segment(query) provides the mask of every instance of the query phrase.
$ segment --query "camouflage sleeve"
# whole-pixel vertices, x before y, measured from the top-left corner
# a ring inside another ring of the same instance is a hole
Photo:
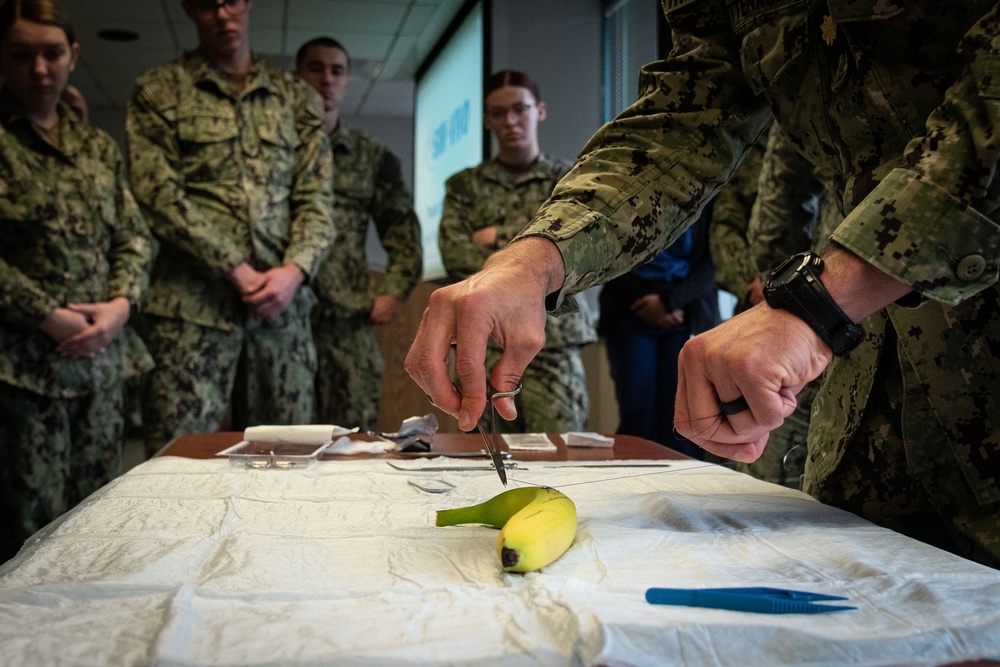
[[[846,218],[832,238],[883,271],[937,301],[954,305],[996,282],[1000,263],[1000,229],[994,219],[1000,188],[997,177],[1000,125],[1000,10],[996,8],[975,24],[957,48],[970,62],[927,120],[924,134],[913,139],[905,151],[905,167],[893,170]]]
[[[467,278],[481,269],[485,262],[496,249],[472,242],[472,233],[480,227],[472,218],[471,212],[475,198],[473,183],[475,176],[472,170],[466,170],[450,177],[446,183],[446,194],[439,231],[439,246],[443,264],[450,279],[458,281]]]
[[[296,125],[299,141],[296,151],[296,162],[290,196],[290,224],[289,243],[285,251],[284,263],[298,265],[310,279],[315,276],[321,262],[332,246],[336,232],[334,225],[332,185],[333,181],[333,164],[329,140],[322,127],[323,104],[319,95],[301,81],[294,81],[293,93],[296,97]]]
[[[36,329],[51,311],[62,305],[44,291],[40,285],[15,266],[0,258],[0,321],[26,329]]]
[[[747,235],[747,230],[752,208],[757,197],[757,182],[762,160],[763,149],[756,144],[725,186],[720,190],[712,203],[711,220],[709,231],[709,247],[715,266],[715,283],[721,288],[742,299],[747,294],[747,287],[757,276],[756,268],[752,261]]]
[[[372,212],[373,220],[383,246],[387,252],[388,260],[384,279],[380,288],[381,292],[405,300],[416,285],[422,271],[422,251],[418,218],[413,208],[412,198],[403,181],[399,159],[386,149],[378,167]]]
[[[825,187],[814,176],[814,167],[796,151],[776,123],[769,134],[759,181],[759,192],[750,220],[747,235],[756,273],[766,274],[791,255],[811,249],[810,233],[815,217],[815,206]],[[806,207],[811,204],[814,210]]]
[[[140,79],[126,113],[126,129],[133,195],[147,217],[152,231],[159,240],[191,258],[194,264],[211,277],[223,277],[235,266],[248,259],[243,249],[226,235],[218,233],[197,207],[192,205],[185,194],[183,177],[180,172],[180,153],[176,131],[172,122],[176,109],[176,98],[170,91],[170,83],[162,76],[152,75]]]
[[[140,301],[149,285],[149,273],[153,261],[151,238],[147,224],[138,207],[128,186],[126,168],[119,149],[109,137],[108,141],[109,149],[108,161],[113,165],[116,176],[115,195],[116,229],[111,250],[108,290],[109,298],[124,297],[136,304]]]
[[[576,292],[608,280],[647,260],[676,239],[698,216],[704,205],[727,180],[772,117],[763,100],[754,95],[745,78],[738,57],[739,49],[722,2],[689,2],[667,13],[674,35],[674,49],[669,59],[642,68],[639,100],[590,139],[571,172],[561,182],[522,236],[542,235],[553,240],[560,249],[567,275],[562,291],[554,295],[557,304],[566,292]]]

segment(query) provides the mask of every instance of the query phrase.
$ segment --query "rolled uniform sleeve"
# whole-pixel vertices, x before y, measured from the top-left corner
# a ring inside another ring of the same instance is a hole
[[[721,3],[691,3],[669,16],[674,33],[674,50],[670,59],[645,66],[640,75],[640,99],[613,121],[599,130],[586,146],[572,171],[557,185],[552,196],[521,236],[544,236],[557,243],[567,272],[563,290],[551,296],[550,308],[560,301],[564,293],[576,292],[604,282],[649,259],[672,242],[696,219],[705,203],[724,184],[771,119],[771,113],[748,87],[739,63],[738,50]]]
[[[906,150],[906,166],[892,170],[836,230],[832,238],[870,263],[932,299],[953,306],[997,281],[1000,258],[1000,227],[985,214],[993,215],[1000,199],[1000,185],[996,176],[1000,129],[1000,52],[994,37],[1000,30],[997,7],[968,32],[958,50],[972,59],[926,122],[925,134],[912,140]]]

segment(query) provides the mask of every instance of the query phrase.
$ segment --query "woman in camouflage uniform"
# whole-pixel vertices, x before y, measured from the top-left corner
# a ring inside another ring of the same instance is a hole
[[[11,557],[28,537],[122,471],[123,393],[127,355],[143,360],[127,366],[134,373],[151,363],[139,339],[125,326],[145,284],[151,253],[147,228],[127,188],[123,159],[113,141],[104,133],[80,122],[72,110],[59,101],[80,50],[65,13],[50,0],[9,0],[0,7],[0,68],[7,85],[0,91],[0,222],[4,236],[0,257],[0,460],[0,561]]]
[[[506,70],[495,74],[485,82],[485,126],[497,137],[499,156],[451,176],[446,184],[446,195],[439,234],[439,245],[444,266],[451,281],[462,280],[481,269],[490,255],[507,244],[527,224],[560,178],[569,170],[572,163],[540,153],[537,133],[538,123],[545,119],[546,109],[536,84],[524,73]],[[520,409],[517,419],[506,428],[514,432],[563,432],[583,429],[588,416],[589,404],[580,347],[596,340],[596,333],[582,298],[574,297],[577,310],[560,315],[549,314],[546,321],[544,346],[522,375],[522,391],[516,401]],[[491,368],[500,355],[501,349],[491,341],[487,356],[487,366]]]

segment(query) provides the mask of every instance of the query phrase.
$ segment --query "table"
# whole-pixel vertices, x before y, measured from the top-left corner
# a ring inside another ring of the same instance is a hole
[[[517,451],[518,461],[589,461],[634,459],[653,460],[684,460],[689,458],[672,449],[639,437],[618,434],[610,436],[616,441],[612,448],[567,447],[562,436],[558,434],[547,434],[556,446],[556,452],[533,451]],[[214,458],[218,452],[243,440],[243,432],[217,432],[193,434],[179,437],[164,447],[158,454],[200,459]],[[479,433],[437,433],[432,438],[431,454],[445,455],[480,451],[484,445]],[[405,454],[392,452],[378,455],[364,455],[365,458],[413,458]],[[351,460],[359,457],[330,454],[322,454],[322,460]],[[357,434],[351,437],[369,440],[376,439],[362,434]]]
[[[214,434],[176,442],[159,456],[132,469],[40,533],[18,557],[0,569],[0,654],[6,664],[43,665],[371,665],[450,664],[556,665],[943,664],[1000,655],[1000,573],[878,527],[791,490],[720,467],[682,459],[567,460],[576,453],[558,451],[551,460],[521,460],[511,482],[556,485],[576,502],[581,519],[576,542],[562,557],[539,572],[517,575],[501,572],[494,551],[496,532],[483,526],[434,527],[435,510],[483,501],[503,488],[491,470],[424,472],[418,469],[440,460],[390,461],[413,469],[395,470],[382,458],[325,460],[299,470],[249,470],[215,458],[187,458],[171,454],[213,450],[235,435]],[[646,604],[642,594],[649,587],[770,586],[845,595],[859,610],[826,615],[768,615]],[[444,478],[457,486],[449,495],[427,495],[406,483],[413,477]],[[446,459],[483,468],[481,460]]]

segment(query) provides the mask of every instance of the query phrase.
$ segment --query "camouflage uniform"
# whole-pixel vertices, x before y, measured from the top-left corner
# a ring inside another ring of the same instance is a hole
[[[333,186],[337,241],[317,274],[314,285],[320,303],[311,316],[318,360],[314,415],[317,422],[374,429],[378,411],[381,378],[384,367],[372,327],[368,320],[375,299],[365,249],[369,219],[373,220],[380,239],[388,255],[388,261],[379,292],[405,301],[416,284],[422,271],[422,252],[419,223],[412,206],[412,199],[403,181],[399,160],[375,139],[359,131],[345,128],[341,122],[330,137],[335,168]]]
[[[451,280],[459,281],[479,271],[487,259],[496,249],[504,247],[528,222],[570,166],[568,162],[542,154],[528,171],[515,175],[506,170],[495,158],[453,175],[446,183],[446,196],[439,234],[439,243],[443,264]],[[522,375],[522,393],[517,397],[518,417],[514,422],[501,425],[509,432],[561,432],[583,429],[590,411],[580,347],[596,340],[596,331],[586,303],[581,297],[574,297],[574,303],[558,315],[549,314],[546,323],[546,343]],[[496,248],[472,243],[472,232],[490,226],[497,226]],[[499,358],[501,350],[492,340],[487,352],[487,366],[490,370]]]
[[[640,100],[595,135],[525,234],[548,236],[559,246],[567,271],[565,289],[553,298],[603,282],[659,251],[691,223],[701,202],[721,186],[773,115],[797,150],[813,163],[837,175],[837,189],[846,218],[831,238],[915,290],[914,294],[866,319],[866,341],[847,357],[833,360],[813,407],[805,487],[824,501],[849,507],[882,524],[915,493],[921,497],[939,545],[1000,566],[1000,351],[1000,292],[998,288],[1000,184],[994,177],[1000,78],[992,74],[1000,57],[1000,20],[993,2],[940,3],[921,0],[903,6],[893,0],[813,0],[809,2],[676,0],[663,3],[676,39],[671,58],[643,68]],[[875,382],[880,365],[885,365],[899,382]],[[882,453],[886,465],[871,465]],[[911,533],[913,521],[899,527]]]
[[[762,141],[754,144],[740,167],[712,201],[709,235],[709,245],[715,268],[715,281],[718,287],[737,297],[736,314],[750,307],[749,294],[746,288],[759,274],[751,256],[746,231],[757,195],[758,180],[765,150]]]
[[[826,247],[830,234],[844,218],[831,191],[835,185],[832,175],[817,170],[796,151],[777,124],[772,124],[760,170],[759,188],[745,233],[754,274],[764,282],[772,270],[790,255],[810,249],[819,253]],[[806,446],[812,402],[821,382],[820,377],[805,385],[796,397],[796,409],[769,437],[768,446],[758,460],[748,464],[739,464],[734,467],[762,479],[800,489],[806,458]]]
[[[38,328],[49,312],[68,303],[101,303],[123,296],[137,303],[146,285],[151,256],[149,231],[127,187],[124,162],[116,144],[103,132],[81,123],[68,107],[59,105],[60,145],[56,146],[35,130],[6,89],[0,92],[0,219],[4,240],[0,248],[0,465],[0,562],[13,555],[27,537],[121,472],[124,421],[122,395],[125,378],[150,368],[152,362],[137,335],[127,326],[94,358],[64,359],[55,352],[55,343]]]
[[[259,271],[293,263],[311,279],[333,241],[330,184],[332,178],[328,139],[322,131],[322,100],[304,82],[256,59],[242,92],[198,53],[189,53],[140,77],[128,108],[127,125],[133,189],[160,244],[143,313],[142,332],[158,364],[143,393],[143,419],[150,453],[178,435],[220,428],[232,396],[233,426],[259,423],[306,423],[311,420],[315,355],[308,318],[316,297],[304,282],[287,310],[265,322],[249,314],[225,274],[244,261]]]

